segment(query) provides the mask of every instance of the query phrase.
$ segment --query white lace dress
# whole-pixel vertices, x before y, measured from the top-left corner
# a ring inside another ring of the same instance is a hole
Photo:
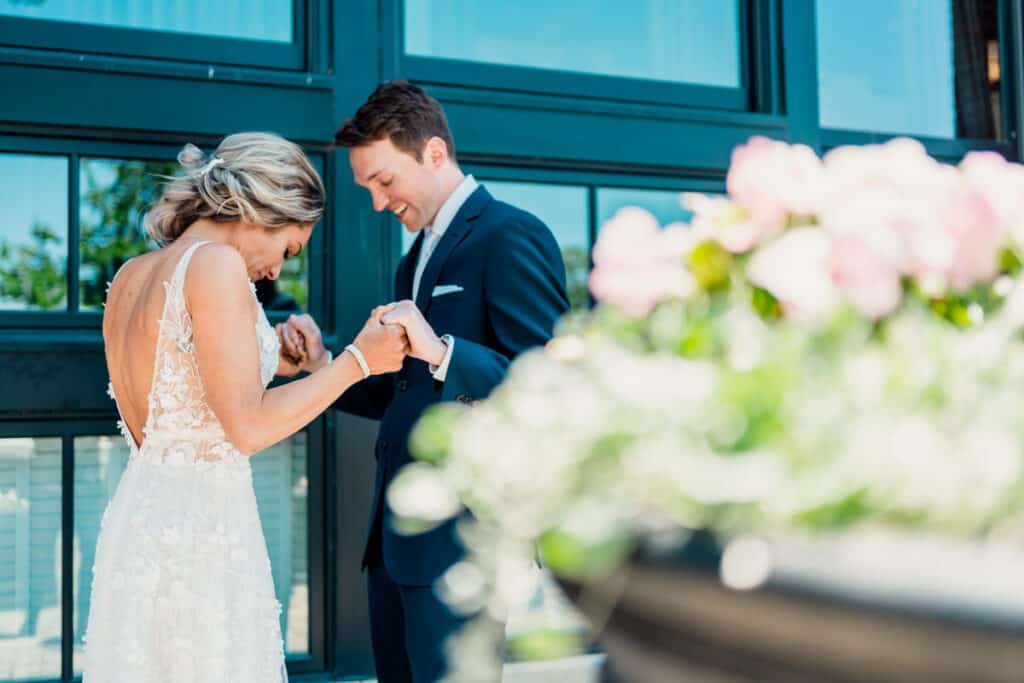
[[[183,284],[189,261],[201,242],[186,250],[169,283],[165,283],[166,299],[161,319],[142,445],[138,447],[123,422],[118,423],[131,448],[130,460],[104,516],[97,544],[85,649],[84,683],[229,683],[278,683],[287,680],[279,618],[281,608],[275,594],[267,548],[258,514],[249,459],[228,442],[222,426],[206,402],[194,352],[191,319],[184,302]],[[260,374],[265,387],[272,379],[278,363],[278,339],[261,309],[255,333],[260,350]]]

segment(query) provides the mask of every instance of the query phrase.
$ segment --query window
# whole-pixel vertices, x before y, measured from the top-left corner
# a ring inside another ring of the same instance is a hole
[[[146,235],[141,222],[147,207],[158,199],[161,191],[161,176],[173,176],[180,168],[173,162],[137,161],[84,158],[80,160],[79,179],[80,196],[79,203],[80,236],[79,241],[79,306],[81,310],[100,310],[106,297],[106,287],[121,266],[131,258],[157,247]]]
[[[621,208],[628,206],[636,206],[650,211],[663,226],[675,222],[689,222],[693,214],[680,206],[681,193],[673,191],[645,190],[618,188],[598,188],[597,193],[598,228],[608,220]]]
[[[0,0],[0,15],[84,24],[200,35],[239,38],[286,43],[292,41],[293,17],[291,0],[264,0],[257,5],[243,0],[230,0],[213,3],[196,0],[120,0],[116,2],[103,2],[99,0],[48,0],[44,2],[25,0]]]
[[[729,87],[741,86],[738,2],[719,0],[640,0],[628,3],[585,0],[523,0],[513,3],[497,3],[484,0],[405,0],[405,52],[410,55],[652,80]]]
[[[59,678],[61,674],[61,590],[64,565],[61,552],[62,502],[62,446],[60,438],[26,438],[0,438],[0,642],[3,646],[0,662],[0,680],[31,678]]]
[[[73,667],[76,674],[81,675],[83,663],[83,638],[87,625],[92,584],[92,572],[102,516],[109,501],[113,496],[128,461],[130,450],[124,439],[119,436],[82,436],[74,438],[74,556],[72,560],[74,602],[73,607]]]
[[[561,249],[566,269],[567,289],[571,306],[575,309],[583,309],[589,305],[589,293],[587,283],[589,268],[589,233],[587,188],[578,186],[490,181],[485,184],[496,198],[533,213],[552,230]]]
[[[192,62],[302,70],[305,66],[305,34],[306,2],[302,0],[262,0],[258,3],[236,0],[209,2],[195,0],[0,0],[0,45],[53,50]]]
[[[477,0],[394,0],[401,18],[395,24],[401,62],[397,70],[409,78],[423,82],[628,101],[642,101],[743,110],[749,108],[745,62],[747,50],[742,38],[746,4],[737,0],[638,0],[630,3],[584,0],[524,0],[514,3]]]
[[[0,177],[9,197],[6,216],[0,223],[0,315],[18,313],[66,313],[80,310],[95,322],[92,315],[102,310],[108,284],[126,260],[158,247],[145,233],[143,219],[146,209],[158,200],[167,178],[179,174],[182,169],[173,161],[8,153],[0,153]],[[285,260],[278,280],[256,282],[258,298],[269,313],[308,310],[310,303],[310,252],[320,249],[322,226],[317,226],[308,246],[298,256]],[[69,197],[69,178],[77,175],[77,197]],[[54,316],[33,317],[47,323],[60,323]],[[77,234],[77,248],[69,254],[71,235]],[[69,208],[78,220],[74,232],[69,220]],[[323,164],[320,155],[310,156],[317,168]],[[69,272],[69,261],[75,273]]]
[[[551,229],[561,249],[566,269],[568,295],[573,310],[582,310],[590,305],[588,281],[590,267],[591,223],[595,226],[595,233],[619,209],[626,206],[637,206],[651,211],[662,225],[680,221],[689,222],[692,213],[680,206],[681,192],[675,191],[587,186],[581,185],[493,180],[478,176],[479,182],[485,186],[494,197],[534,214]],[[407,253],[418,235],[402,228],[402,253]],[[590,192],[596,194],[596,215],[590,216]]]
[[[5,189],[5,216],[0,225],[0,311],[11,310],[34,311],[67,310],[68,220],[68,173],[69,161],[67,157],[18,154],[0,154],[0,181]]]
[[[85,310],[100,310],[105,299],[106,286],[127,259],[158,247],[145,233],[142,221],[146,209],[158,200],[166,177],[179,174],[182,169],[174,162],[122,160],[83,158],[80,163],[80,309]],[[278,281],[264,280],[257,283],[257,294],[267,311],[288,311],[305,310],[308,305],[308,253],[305,248],[300,256],[285,260]]]
[[[993,0],[981,0],[977,2],[906,0],[865,0],[855,3],[820,0],[816,2],[820,123],[825,128],[905,134],[944,139],[999,139],[1002,135],[1000,96],[1001,71],[997,3]]]

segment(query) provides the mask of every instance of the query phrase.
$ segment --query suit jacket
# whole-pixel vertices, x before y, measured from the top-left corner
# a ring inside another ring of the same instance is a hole
[[[372,377],[352,387],[334,404],[335,408],[381,421],[375,452],[377,467],[371,522],[362,565],[379,549],[386,568],[396,583],[409,586],[428,586],[463,555],[452,521],[424,534],[405,536],[392,531],[392,514],[385,501],[385,491],[399,470],[412,461],[407,441],[413,426],[427,408],[435,403],[453,400],[468,403],[485,398],[502,381],[511,361],[521,352],[546,343],[552,336],[555,323],[569,308],[561,252],[550,230],[537,217],[493,198],[482,185],[464,202],[432,253],[422,275],[416,303],[437,335],[451,334],[456,342],[444,383],[435,380],[424,361],[407,358],[400,372]],[[421,233],[398,267],[395,280],[396,300],[411,298],[413,276],[424,237]],[[458,285],[462,290],[432,296],[436,285]]]

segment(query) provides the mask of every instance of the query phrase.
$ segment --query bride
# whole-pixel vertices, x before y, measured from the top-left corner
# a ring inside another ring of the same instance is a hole
[[[243,132],[225,138],[208,161],[190,144],[178,156],[186,171],[171,182],[145,219],[146,230],[163,247],[125,263],[110,286],[103,323],[106,359],[121,428],[131,450],[129,463],[104,516],[97,547],[85,653],[84,683],[187,681],[279,682],[286,679],[277,599],[253,489],[249,457],[298,431],[330,406],[347,388],[371,374],[398,371],[409,346],[402,327],[380,323],[381,308],[376,310],[352,344],[336,359],[288,358],[256,299],[253,280],[278,277],[284,258],[296,256],[306,245],[324,206],[324,185],[299,147],[275,135]],[[304,369],[311,375],[275,389],[266,389],[275,374],[292,376]]]

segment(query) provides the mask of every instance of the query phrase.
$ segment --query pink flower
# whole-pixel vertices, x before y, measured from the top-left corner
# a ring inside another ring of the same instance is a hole
[[[824,157],[828,192],[818,219],[824,230],[838,237],[857,237],[869,251],[860,251],[861,258],[869,258],[872,251],[884,262],[876,266],[884,270],[893,267],[901,274],[915,278],[927,292],[937,295],[949,288],[963,289],[995,277],[1003,238],[990,202],[957,171],[930,158],[918,141],[898,139],[882,145],[839,148]]]
[[[594,268],[589,279],[590,290],[599,301],[613,306],[630,316],[641,317],[647,314],[660,302],[688,296],[694,289],[695,283],[684,265],[684,256],[690,245],[686,227],[675,226],[663,231],[654,216],[646,210],[633,207],[627,207],[620,210],[604,225],[593,251]]]
[[[756,135],[745,144],[734,149],[727,177],[727,190],[730,197],[737,205],[746,209],[757,223],[777,227],[783,226],[789,214],[805,215],[815,213],[820,205],[823,177],[822,164],[815,152],[805,145],[792,145]]]
[[[798,320],[811,323],[818,322],[828,315],[839,303],[839,293],[832,280],[830,270],[831,240],[825,232],[816,228],[797,228],[786,232],[754,253],[748,267],[748,278],[755,284],[765,289],[779,300],[786,314]]]
[[[877,320],[895,311],[902,300],[902,290],[899,272],[890,260],[873,249],[863,240],[853,236],[844,236],[832,240],[828,266],[832,279],[845,299],[866,317]]]
[[[1018,246],[1024,246],[1024,165],[1006,162],[997,152],[971,152],[965,156],[959,167],[967,183],[983,195],[995,211],[1001,228],[1006,231]]]
[[[716,240],[723,248],[733,253],[745,253],[780,231],[782,226],[780,223],[760,220],[751,216],[750,212],[724,197],[712,197],[697,193],[683,193],[681,205],[694,213],[691,224],[694,234],[704,238]]]

